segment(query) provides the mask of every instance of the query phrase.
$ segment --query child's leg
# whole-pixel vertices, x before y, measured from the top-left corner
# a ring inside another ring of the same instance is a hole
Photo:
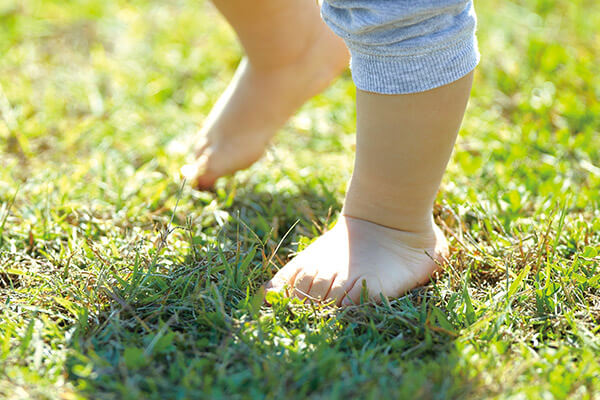
[[[451,84],[420,93],[399,95],[384,95],[361,91],[357,91],[357,139],[355,167],[345,200],[343,215],[366,220],[385,226],[404,231],[418,233],[431,230],[432,208],[444,171],[449,160],[468,100],[472,79],[472,72]]]
[[[436,45],[431,49],[422,49],[423,38],[402,31],[402,25],[412,31],[414,24],[410,14],[404,15],[405,10],[398,10],[397,18],[406,20],[381,22],[384,31],[389,26],[401,27],[396,34],[401,42],[393,51],[401,53],[379,56],[377,42],[390,43],[385,31],[377,33],[377,26],[337,33],[345,35],[353,54],[353,75],[359,89],[357,96],[357,150],[355,166],[342,213],[336,226],[298,255],[280,271],[266,287],[277,292],[287,285],[294,296],[336,300],[343,304],[359,301],[364,280],[372,300],[378,300],[381,295],[395,297],[427,281],[437,267],[434,259],[443,257],[447,250],[446,239],[432,221],[432,206],[464,113],[472,82],[472,71],[478,59],[473,36],[474,20],[469,1],[464,1],[461,8],[432,8],[435,29],[451,32],[453,27],[443,27],[443,21],[454,25],[453,19],[472,18],[472,24],[465,23],[467,34],[459,33],[459,39],[447,46]],[[363,1],[366,8],[382,3],[385,8],[397,3],[373,0],[355,0],[352,4]],[[419,40],[414,48],[406,48],[415,37]],[[434,33],[422,26],[418,29],[428,35]],[[333,3],[344,5],[344,0],[329,0]],[[460,3],[455,0],[439,0],[443,3]],[[362,19],[350,17],[347,22],[353,23]],[[390,95],[373,93],[411,93]],[[372,32],[374,37],[363,38]],[[368,43],[361,47],[361,39]],[[417,15],[422,19],[423,9]],[[365,55],[362,51],[373,52]]]
[[[268,287],[278,291],[287,285],[298,290],[289,292],[301,298],[306,294],[313,298],[329,298],[342,301],[345,294],[356,303],[359,299],[363,278],[374,300],[380,295],[395,297],[428,280],[437,267],[434,259],[443,257],[447,251],[446,239],[432,221],[432,205],[450,155],[467,101],[472,79],[470,74],[453,83],[424,93],[389,96],[359,91],[357,95],[357,150],[355,168],[346,198],[344,208],[336,226],[298,255],[275,276]]]
[[[215,4],[236,31],[247,55],[240,65],[232,81],[212,110],[199,134],[194,162],[182,168],[183,175],[198,188],[208,188],[219,177],[249,166],[261,156],[269,140],[299,106],[309,98],[324,89],[347,65],[349,56],[344,43],[321,21],[318,4],[304,0],[263,0],[256,2],[245,0],[214,0]]]

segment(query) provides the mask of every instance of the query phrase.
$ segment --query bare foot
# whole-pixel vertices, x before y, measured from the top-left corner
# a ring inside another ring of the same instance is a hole
[[[272,64],[255,67],[246,58],[242,61],[230,85],[215,105],[197,138],[193,160],[181,169],[182,175],[198,189],[207,189],[212,187],[218,178],[248,167],[261,157],[271,138],[293,113],[300,106],[308,99],[326,88],[347,66],[349,57],[344,43],[323,25],[300,54],[276,65],[278,54],[272,54],[275,60]]]
[[[448,252],[447,242],[441,230],[433,223],[422,233],[405,232],[389,228],[367,221],[346,216],[340,216],[337,224],[298,255],[275,275],[273,279],[265,286],[268,291],[280,291],[286,289],[288,295],[313,301],[332,300],[338,305],[359,304],[364,280],[369,295],[366,300],[379,302],[381,295],[394,298],[428,281]]]

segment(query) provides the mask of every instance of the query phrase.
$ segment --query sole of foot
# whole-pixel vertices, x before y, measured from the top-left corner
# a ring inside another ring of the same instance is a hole
[[[431,228],[421,233],[405,232],[386,227],[367,221],[346,216],[341,216],[335,226],[294,257],[291,261],[280,270],[266,286],[267,291],[282,292],[288,296],[316,302],[333,302],[337,305],[344,306],[361,303],[361,298],[366,301],[381,302],[381,296],[389,298],[397,298],[412,289],[427,283],[440,267],[448,255],[448,247],[446,239],[440,229],[432,222]],[[365,286],[367,293],[362,292]]]

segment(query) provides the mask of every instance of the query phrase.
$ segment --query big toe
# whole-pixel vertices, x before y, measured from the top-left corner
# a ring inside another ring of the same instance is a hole
[[[286,288],[292,288],[294,284],[295,279],[299,271],[299,268],[296,263],[290,262],[281,269],[275,275],[270,281],[266,283],[265,288],[267,292],[280,292]],[[288,296],[291,293],[287,293]]]
[[[181,167],[180,172],[182,176],[193,187],[200,190],[208,190],[212,188],[219,176],[208,168],[208,161],[209,163],[208,155],[201,155],[196,160]]]

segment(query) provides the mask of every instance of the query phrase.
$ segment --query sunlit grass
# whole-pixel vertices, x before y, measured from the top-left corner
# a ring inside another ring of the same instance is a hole
[[[75,1],[9,0],[0,4],[0,301],[0,398],[483,398],[593,398],[600,393],[600,195],[600,35],[600,8],[596,1],[479,1],[479,40],[483,58],[476,75],[473,96],[456,150],[436,203],[436,219],[451,240],[451,264],[440,279],[397,300],[378,306],[367,305],[343,310],[307,306],[284,298],[271,298],[272,307],[263,307],[259,288],[298,249],[310,242],[335,221],[352,167],[354,135],[354,89],[347,73],[323,94],[306,104],[279,134],[264,158],[250,169],[218,183],[215,193],[198,193],[182,185],[177,172],[186,154],[173,151],[196,131],[234,71],[242,52],[232,32],[207,3],[194,1]]]

